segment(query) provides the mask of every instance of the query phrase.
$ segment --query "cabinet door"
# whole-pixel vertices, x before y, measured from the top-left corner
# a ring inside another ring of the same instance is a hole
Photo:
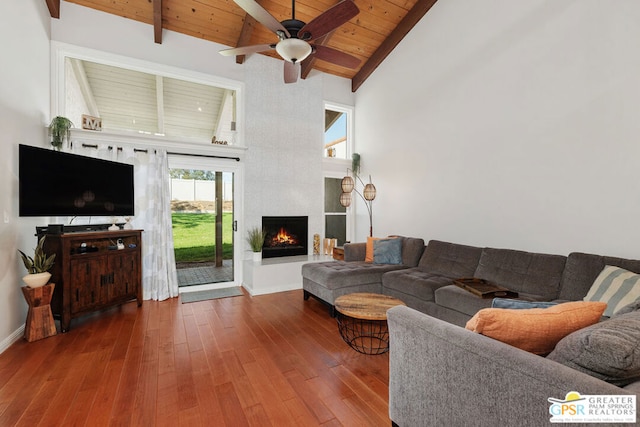
[[[134,251],[129,251],[125,252],[110,254],[109,265],[110,270],[114,272],[114,280],[109,289],[109,300],[116,299],[127,296],[136,296],[137,288],[139,286],[138,279],[139,254]]]
[[[102,277],[106,270],[106,260],[103,258],[78,258],[70,260],[71,270],[70,296],[71,304],[71,312],[74,313],[88,309],[98,305],[104,297],[102,294],[103,288],[101,281]]]

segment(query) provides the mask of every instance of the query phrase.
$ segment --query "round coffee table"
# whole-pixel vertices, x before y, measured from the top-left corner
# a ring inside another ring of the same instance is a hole
[[[398,305],[406,305],[400,300],[390,296],[373,293],[352,293],[335,298],[334,306],[337,312],[336,317],[340,334],[344,341],[352,348],[361,353],[371,355],[381,354],[387,352],[389,348],[389,340],[386,313],[388,309]]]

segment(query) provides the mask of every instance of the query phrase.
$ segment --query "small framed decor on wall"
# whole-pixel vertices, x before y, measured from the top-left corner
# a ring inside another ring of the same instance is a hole
[[[91,116],[87,115],[82,115],[82,128],[86,130],[102,131],[102,123],[101,118]]]

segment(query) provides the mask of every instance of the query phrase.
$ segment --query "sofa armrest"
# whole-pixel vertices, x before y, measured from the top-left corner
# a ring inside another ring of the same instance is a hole
[[[344,243],[344,261],[364,261],[366,256],[366,243]]]
[[[479,421],[483,425],[546,425],[550,418],[548,397],[563,399],[570,390],[584,394],[632,394],[620,388],[557,363],[429,316],[404,306],[398,306],[387,311],[390,336],[389,409],[391,420],[401,426],[420,425],[469,425]]]

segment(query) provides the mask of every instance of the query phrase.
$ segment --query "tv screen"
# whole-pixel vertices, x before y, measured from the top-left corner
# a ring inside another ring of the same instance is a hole
[[[19,216],[134,216],[134,181],[132,165],[98,159],[41,148],[24,145],[19,145]]]

